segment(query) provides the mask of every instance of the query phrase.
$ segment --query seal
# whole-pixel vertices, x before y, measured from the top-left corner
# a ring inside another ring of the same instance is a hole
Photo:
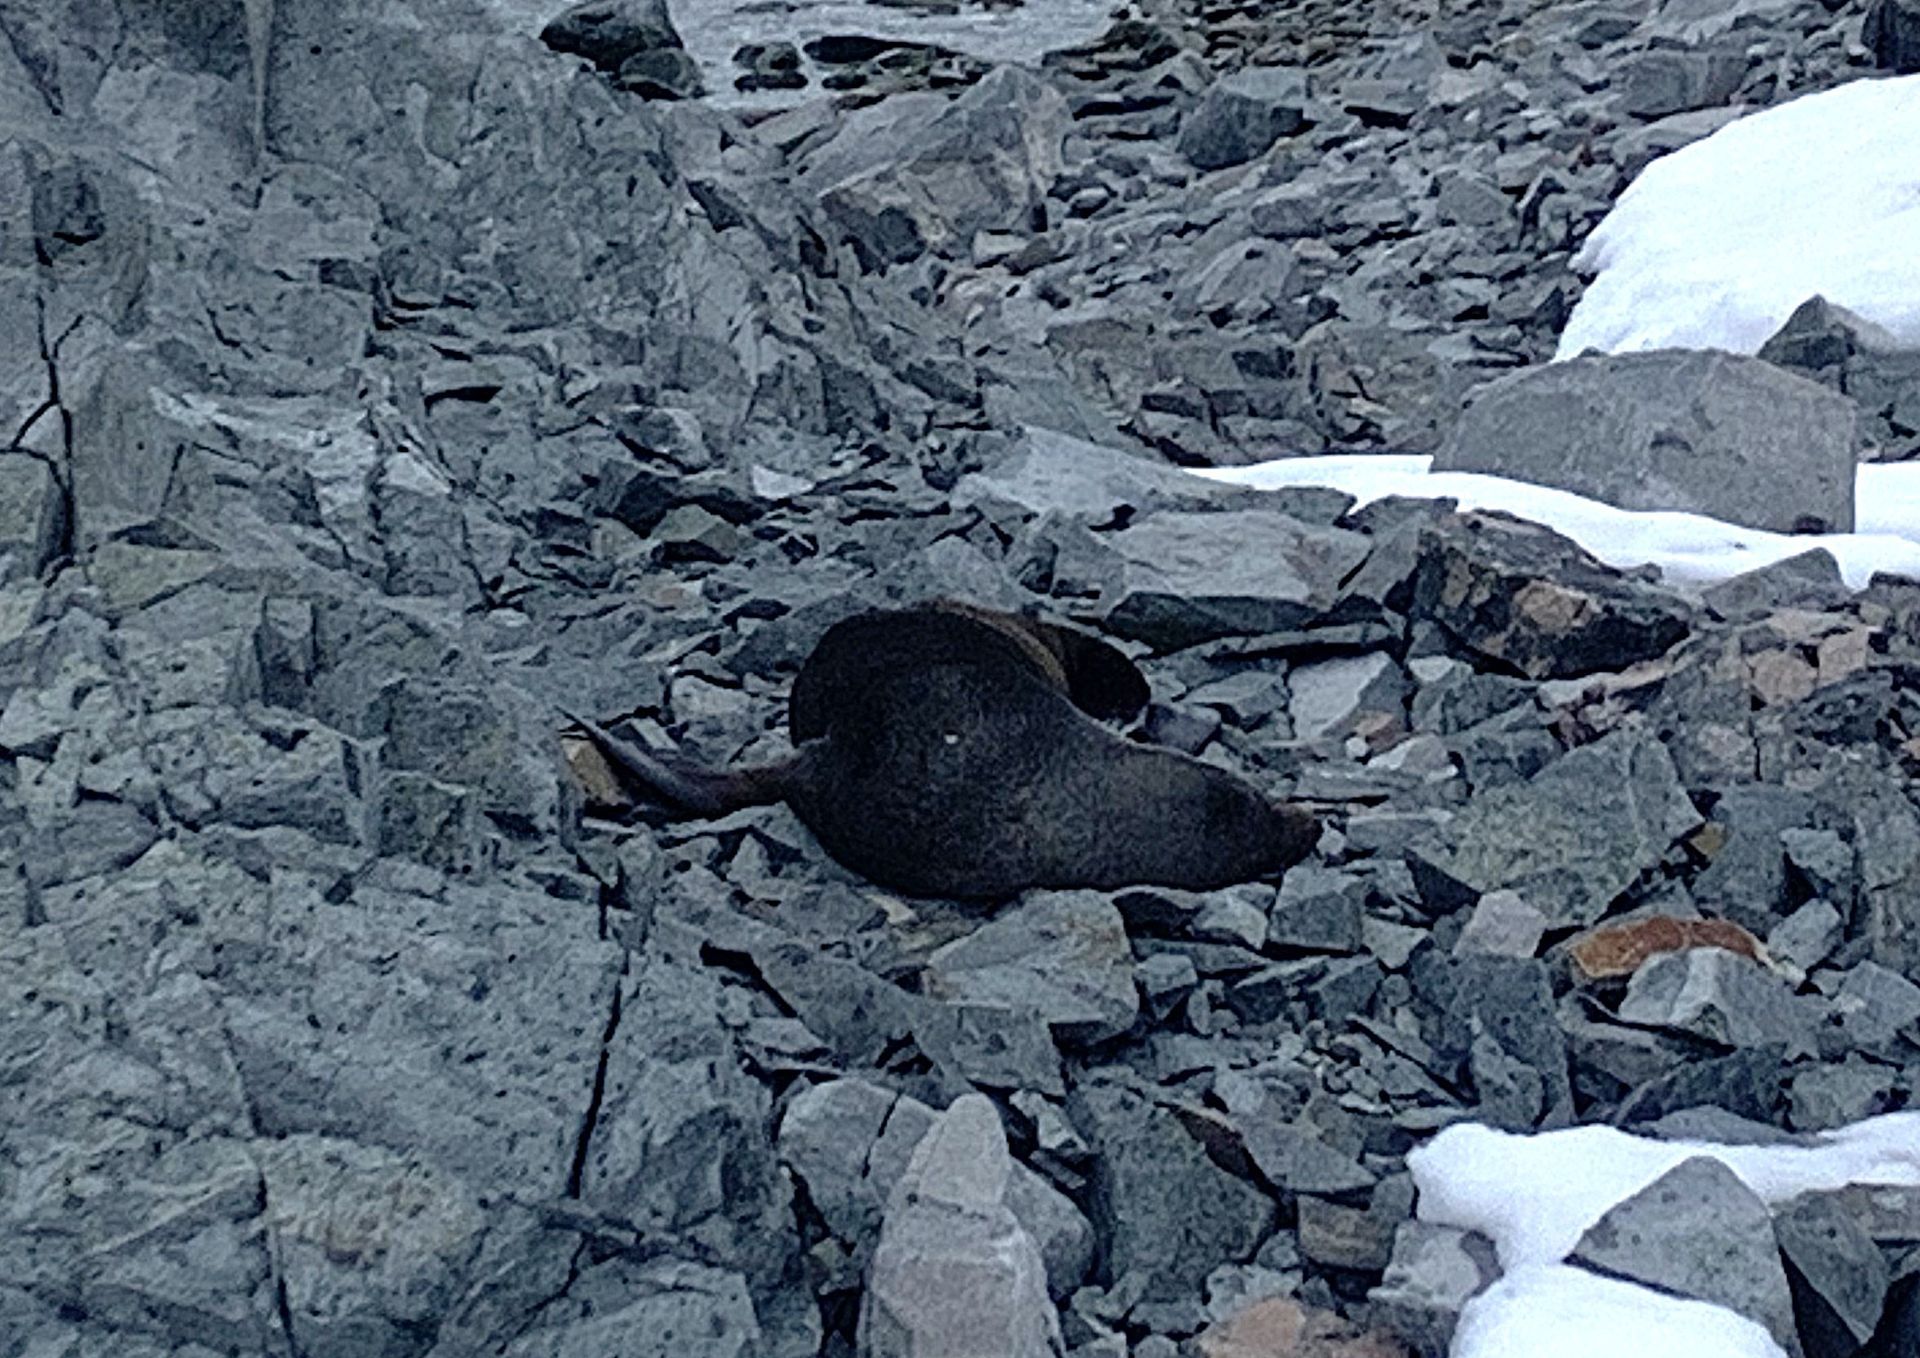
[[[1181,753],[1130,741],[1098,719],[1130,716],[1146,703],[1147,683],[1124,653],[1079,630],[947,601],[857,614],[828,628],[792,683],[788,715],[794,755],[773,765],[714,771],[618,739],[593,722],[571,717],[642,792],[691,814],[715,817],[744,806],[785,800],[833,858],[862,876],[908,894],[958,898],[1005,897],[1031,887],[1112,889],[1136,883],[1205,890],[1280,872],[1304,858],[1318,838],[1318,822],[1302,809],[1272,801],[1240,776]]]

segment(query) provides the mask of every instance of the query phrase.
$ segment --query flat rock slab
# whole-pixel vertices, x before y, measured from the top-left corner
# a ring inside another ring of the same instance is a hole
[[[1710,1157],[1695,1157],[1682,1163],[1608,1212],[1587,1231],[1568,1260],[1610,1275],[1648,1284],[1662,1291],[1722,1305],[1765,1326],[1789,1352],[1798,1353],[1792,1299],[1767,1206],[1731,1169]]]
[[[1556,761],[1526,783],[1497,785],[1469,801],[1440,838],[1415,848],[1409,860],[1424,895],[1437,907],[1454,910],[1491,891],[1513,889],[1534,905],[1554,928],[1597,921],[1612,901],[1661,860],[1671,843],[1701,823],[1663,744],[1652,735],[1632,729],[1615,732]]]
[[[1096,1043],[1129,1031],[1138,1015],[1139,1000],[1133,977],[1134,961],[1120,912],[1108,897],[1092,891],[1035,892],[966,936],[943,946],[928,959],[924,992],[935,999],[1002,1005],[1034,1013],[1047,1023],[1058,1041],[1068,1045]]]
[[[1857,410],[1851,402],[1813,382],[1757,359],[1712,351],[1673,350],[1572,359],[1501,378],[1482,388],[1434,457],[1434,469],[1491,473],[1564,489],[1628,509],[1689,511],[1776,532],[1791,532],[1812,518],[1828,531],[1849,532],[1853,529]]]
[[[1106,630],[1170,649],[1218,638],[1287,631],[1305,624],[1332,605],[1341,583],[1370,554],[1371,540],[1362,534],[1310,524],[1281,513],[1258,510],[1235,510],[1211,513],[1169,512],[1154,514],[1107,538],[1125,566],[1119,583],[1101,601]]]

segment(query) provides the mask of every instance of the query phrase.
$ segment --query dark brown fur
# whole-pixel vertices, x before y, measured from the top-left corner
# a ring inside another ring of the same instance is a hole
[[[1130,742],[1089,715],[1125,716],[1145,704],[1146,683],[1124,655],[1096,638],[1057,626],[960,604],[858,614],[828,629],[794,681],[788,714],[795,755],[781,764],[726,772],[709,771],[617,741],[595,725],[581,724],[646,791],[697,815],[718,815],[742,806],[785,800],[839,862],[876,882],[918,895],[997,898],[1031,887],[1113,888],[1134,883],[1208,889],[1280,871],[1306,856],[1319,830],[1308,813],[1270,801],[1244,779],[1180,753]]]

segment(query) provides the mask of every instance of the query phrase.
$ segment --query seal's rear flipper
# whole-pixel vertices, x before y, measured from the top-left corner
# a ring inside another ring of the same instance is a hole
[[[711,770],[685,761],[673,755],[659,754],[616,736],[592,721],[562,708],[562,713],[588,736],[601,752],[634,787],[652,799],[700,817],[719,817],[746,806],[770,804],[784,799],[786,763],[732,771]]]

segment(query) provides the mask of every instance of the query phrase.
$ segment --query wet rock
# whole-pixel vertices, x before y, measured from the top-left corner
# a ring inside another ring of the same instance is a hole
[[[859,1352],[881,1358],[933,1358],[937,1355],[1008,1355],[1012,1358],[1047,1358],[1063,1349],[1058,1318],[1048,1297],[1046,1272],[1037,1247],[1021,1228],[1007,1201],[1012,1165],[997,1112],[985,1097],[969,1094],[939,1116],[925,1134],[890,1196],[863,1296],[858,1339]]]
[[[1527,783],[1496,786],[1470,800],[1439,838],[1416,850],[1410,861],[1423,894],[1439,910],[1453,910],[1484,893],[1504,889],[1517,890],[1556,926],[1593,922],[1642,875],[1660,863],[1673,841],[1699,824],[1699,816],[1680,784],[1672,761],[1661,742],[1640,730],[1622,730],[1566,755]],[[1594,800],[1593,787],[1632,788],[1631,793]]]
[[[1584,1234],[1569,1261],[1671,1293],[1720,1304],[1765,1326],[1783,1347],[1798,1353],[1792,1299],[1767,1205],[1730,1170],[1716,1160],[1698,1156],[1680,1164],[1629,1199],[1611,1209]]]
[[[673,48],[657,48],[637,53],[623,61],[614,76],[615,87],[644,98],[672,100],[697,98],[705,92],[698,63],[687,52]]]
[[[1688,633],[1691,610],[1681,599],[1663,588],[1608,570],[1568,540],[1539,526],[1495,515],[1473,514],[1445,521],[1423,535],[1421,564],[1415,587],[1414,615],[1437,622],[1469,649],[1535,679],[1564,678],[1623,667],[1659,656]]]
[[[1265,153],[1279,138],[1295,134],[1306,124],[1307,80],[1304,70],[1288,67],[1256,67],[1245,69],[1214,83],[1182,126],[1178,142],[1179,152],[1201,170],[1217,170],[1246,162]]]
[[[1852,531],[1857,415],[1848,401],[1760,360],[1718,353],[1672,351],[1578,358],[1498,380],[1481,391],[1435,456],[1434,468],[1495,473],[1565,489],[1629,509],[1687,510],[1777,532],[1791,532],[1810,519],[1830,531]],[[1780,483],[1797,487],[1790,501],[1773,492]]]
[[[1139,1001],[1133,978],[1133,960],[1121,914],[1105,896],[1094,892],[1034,892],[972,933],[938,949],[928,960],[924,992],[936,999],[1003,1005],[1038,1014],[1065,1045],[1091,1045],[1129,1031],[1138,1015]]]

